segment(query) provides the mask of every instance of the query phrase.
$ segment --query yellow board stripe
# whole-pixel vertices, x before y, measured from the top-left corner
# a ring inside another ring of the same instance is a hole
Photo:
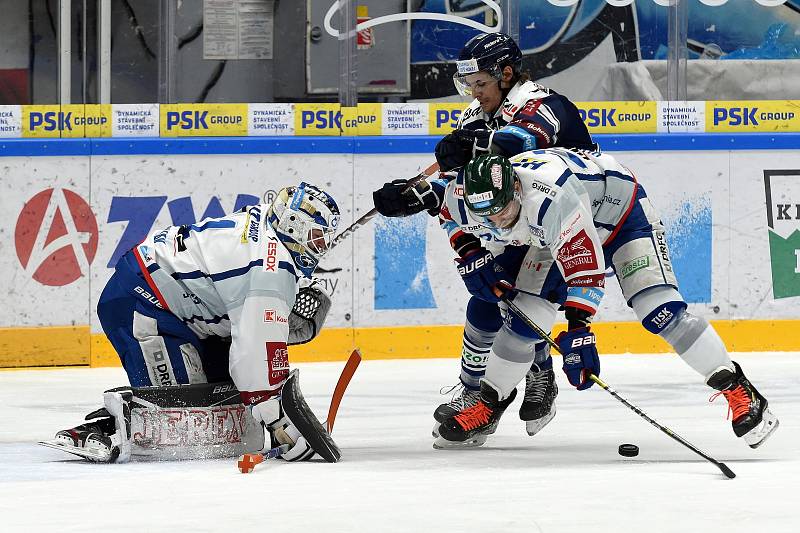
[[[460,356],[462,332],[462,326],[397,326],[365,328],[327,328],[311,343],[289,347],[290,360],[294,362],[336,361],[346,360],[354,347],[359,347],[365,359],[439,358]],[[117,356],[104,334],[91,334],[88,326],[66,326],[62,327],[20,328],[0,328],[0,368],[21,367],[88,365],[97,367],[121,365]],[[766,351],[800,351],[800,320],[747,320],[743,321],[712,321],[731,352]],[[597,335],[600,354],[636,353],[661,353],[672,352],[670,346],[660,338],[647,332],[636,322],[596,323],[591,327]]]
[[[90,350],[89,346],[90,334],[90,326],[61,326],[52,327],[0,328],[0,368],[6,367],[55,366],[88,365],[90,361]]]

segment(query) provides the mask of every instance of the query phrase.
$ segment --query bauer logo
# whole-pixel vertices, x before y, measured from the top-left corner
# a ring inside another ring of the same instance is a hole
[[[706,105],[706,118],[711,121],[707,125],[707,131],[712,132],[741,131],[796,131],[800,126],[800,114],[796,102],[788,101],[752,101],[730,102],[708,101]]]
[[[21,265],[27,274],[41,284],[51,286],[62,286],[70,284],[83,276],[89,276],[89,267],[95,256],[98,244],[98,225],[89,205],[81,196],[67,189],[53,188],[38,193],[26,202],[18,216],[15,231],[15,243],[17,255]]]
[[[248,114],[247,104],[168,104],[160,106],[161,136],[245,136],[248,132],[247,118]]]
[[[800,169],[789,169],[785,170],[764,170],[766,202],[773,297],[777,299],[800,296],[800,199]]]
[[[656,102],[620,102],[606,103],[594,102],[576,104],[581,118],[592,132],[623,133],[651,133],[656,131]]]

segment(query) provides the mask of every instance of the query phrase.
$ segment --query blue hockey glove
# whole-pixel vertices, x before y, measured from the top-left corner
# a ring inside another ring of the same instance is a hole
[[[464,257],[456,259],[458,270],[470,294],[487,302],[498,303],[503,295],[514,288],[505,269],[495,261],[492,253],[484,248],[480,248]]]
[[[587,326],[573,330],[561,332],[555,339],[563,356],[563,370],[567,376],[569,382],[579,390],[586,390],[595,383],[589,378],[589,374],[600,375],[600,361],[598,355],[595,336]]]

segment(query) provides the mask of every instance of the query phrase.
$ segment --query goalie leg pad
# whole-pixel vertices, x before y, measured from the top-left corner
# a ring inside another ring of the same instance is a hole
[[[298,431],[301,436],[315,452],[321,456],[325,461],[333,463],[338,462],[341,456],[341,451],[305,401],[299,386],[299,372],[296,368],[290,374],[282,389],[281,398],[281,406],[285,414]]]
[[[264,444],[264,431],[241,400],[239,392],[232,382],[163,387],[140,387],[113,389],[107,393],[127,390],[132,394],[131,407],[131,453],[135,456],[143,456],[160,460],[232,457],[263,448]]]

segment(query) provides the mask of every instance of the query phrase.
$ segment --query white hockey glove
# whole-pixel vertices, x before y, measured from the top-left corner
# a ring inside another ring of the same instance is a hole
[[[324,285],[317,279],[311,279],[306,286],[300,288],[295,303],[289,316],[289,330],[288,345],[302,344],[311,341],[321,330],[331,306],[331,297]]]
[[[284,414],[280,404],[280,397],[275,397],[251,406],[253,418],[264,426],[270,438],[265,440],[265,447],[263,451],[284,444],[290,444],[290,449],[279,457],[289,461],[298,461],[310,459],[314,454],[313,450],[299,431]]]

